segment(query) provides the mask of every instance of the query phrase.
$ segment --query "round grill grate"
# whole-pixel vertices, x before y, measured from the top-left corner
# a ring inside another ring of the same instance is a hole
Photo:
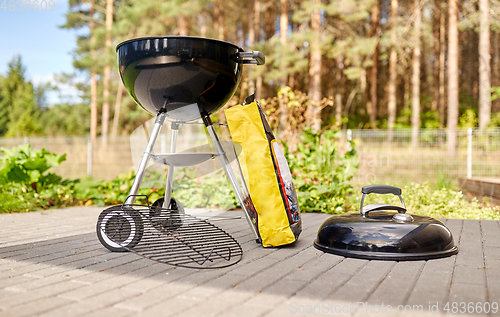
[[[226,267],[236,264],[241,260],[243,252],[238,242],[230,235],[223,230],[205,220],[173,210],[158,207],[135,205],[112,206],[100,214],[97,225],[98,235],[109,249],[124,249],[144,257],[163,263],[179,267],[212,269]]]

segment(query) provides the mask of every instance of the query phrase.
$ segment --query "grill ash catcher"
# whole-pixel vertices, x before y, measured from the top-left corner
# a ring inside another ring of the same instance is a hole
[[[123,205],[110,207],[100,214],[97,224],[97,234],[101,243],[112,252],[130,251],[157,261],[178,266],[197,268],[220,268],[237,263],[242,258],[242,250],[237,241],[221,229],[204,220],[185,214],[182,204],[172,196],[173,175],[175,167],[195,165],[211,159],[219,159],[233,189],[256,240],[260,239],[254,224],[253,213],[245,202],[248,196],[244,186],[240,186],[227,155],[215,130],[210,116],[226,104],[233,95],[241,79],[243,64],[263,65],[266,59],[260,51],[246,52],[231,43],[211,39],[181,36],[160,36],[133,39],[121,43],[117,46],[118,64],[122,81],[131,96],[143,109],[157,116],[129,194]],[[149,160],[168,166],[165,196],[152,204],[140,205],[134,204]],[[214,148],[214,153],[176,153],[177,131],[182,124],[191,124],[200,118],[203,122]],[[171,123],[170,153],[154,154],[153,147],[165,119]]]

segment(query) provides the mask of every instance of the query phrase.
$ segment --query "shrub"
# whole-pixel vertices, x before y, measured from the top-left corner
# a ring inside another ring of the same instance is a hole
[[[340,131],[329,130],[321,133],[314,133],[311,129],[305,128],[301,137],[301,141],[297,146],[297,152],[294,154],[289,151],[289,147],[285,144],[285,152],[294,180],[299,200],[299,207],[302,212],[309,212],[342,213],[346,208],[346,199],[352,191],[352,187],[349,182],[357,172],[358,162],[358,157],[352,141],[346,141],[344,149],[340,141],[342,135]]]
[[[402,188],[402,196],[406,205],[408,213],[413,214],[438,218],[478,219],[500,219],[500,207],[496,206],[487,206],[482,204],[476,199],[468,200],[464,198],[462,192],[453,190],[448,188],[433,189],[431,185],[427,183],[412,183]],[[365,205],[374,202],[385,203],[395,205],[400,205],[400,201],[396,196],[390,195],[378,195],[370,194],[365,201]],[[354,206],[359,206],[360,199],[361,195],[357,195],[351,202]]]
[[[74,182],[70,181],[63,181],[61,177],[53,173],[48,172],[50,168],[57,166],[65,160],[66,154],[60,155],[52,153],[44,149],[38,150],[31,148],[29,144],[24,144],[10,149],[2,148],[0,149],[4,155],[0,159],[0,199],[1,203],[0,212],[19,212],[40,209],[44,209],[53,206],[63,207],[72,205],[76,203],[73,190]]]

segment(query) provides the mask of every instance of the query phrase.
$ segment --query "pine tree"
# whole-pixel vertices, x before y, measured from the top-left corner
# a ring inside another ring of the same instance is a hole
[[[21,56],[17,55],[9,62],[7,76],[2,78],[0,84],[1,88],[0,91],[1,95],[0,106],[0,135],[13,137],[35,135],[40,133],[39,119],[40,111],[39,107],[37,103],[33,85],[25,79],[25,68],[22,64]]]

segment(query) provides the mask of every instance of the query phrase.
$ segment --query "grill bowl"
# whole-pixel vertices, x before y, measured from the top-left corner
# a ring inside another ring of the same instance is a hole
[[[209,115],[221,108],[233,95],[241,79],[243,62],[239,55],[243,50],[237,46],[227,42],[206,38],[179,36],[157,36],[132,39],[121,43],[117,47],[117,54],[120,76],[126,88],[136,103],[155,116],[161,111],[166,111],[166,120],[185,122],[198,119],[203,115]]]

